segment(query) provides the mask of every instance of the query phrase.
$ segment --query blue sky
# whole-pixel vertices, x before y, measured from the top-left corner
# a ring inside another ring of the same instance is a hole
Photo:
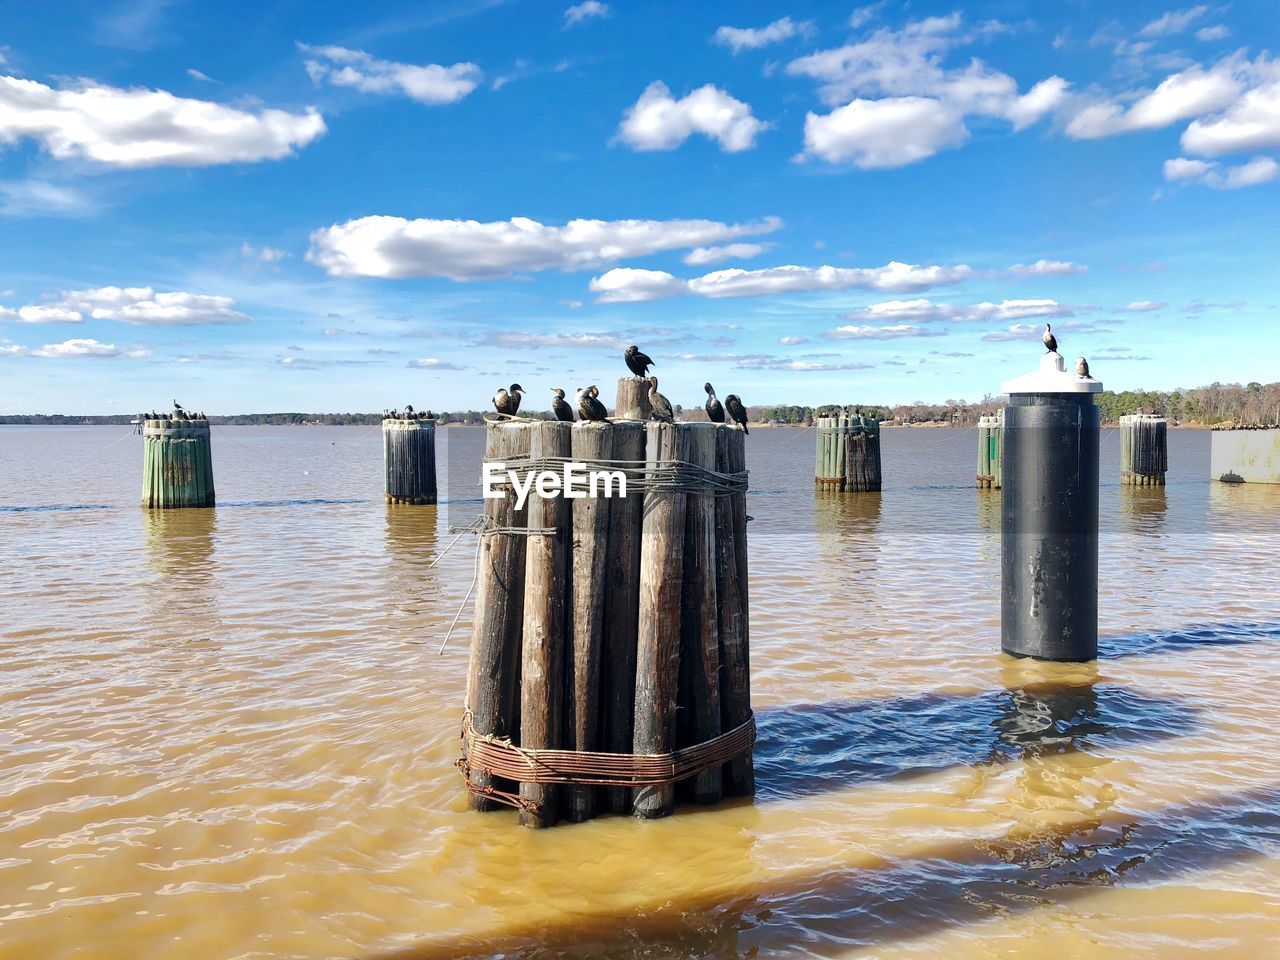
[[[1094,374],[1114,389],[1276,379],[1280,171],[1280,10],[1268,2],[1173,6],[1163,3],[607,3],[467,2],[356,4],[136,0],[130,3],[26,5],[0,25],[0,412],[122,412],[162,406],[172,395],[212,412],[483,407],[496,386],[518,379],[539,404],[552,386],[613,385],[626,342],[648,350],[673,401],[699,404],[704,379],[750,403],[975,399],[1035,365],[1041,324],[1052,321],[1065,354],[1089,356]]]

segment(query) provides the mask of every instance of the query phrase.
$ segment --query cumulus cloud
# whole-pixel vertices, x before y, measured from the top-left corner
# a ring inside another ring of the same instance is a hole
[[[887,340],[918,337],[934,337],[944,335],[942,331],[933,330],[909,324],[896,324],[884,326],[856,325],[843,325],[823,334],[826,338],[844,340]]]
[[[1191,123],[1181,136],[1181,143],[1184,150],[1201,155],[1212,156],[1280,147],[1280,67],[1267,63],[1266,69],[1274,78],[1249,90],[1217,116],[1198,119]]]
[[[144,358],[151,355],[151,351],[143,347],[120,347],[85,338],[86,339],[69,339],[60,343],[49,344],[33,349],[20,348],[10,355],[26,355],[45,358]]]
[[[728,259],[748,259],[757,256],[770,248],[771,244],[745,243],[735,243],[726,245],[696,248],[682,258],[683,262],[693,266],[700,266],[722,261]]]
[[[618,128],[617,139],[638,151],[667,151],[676,149],[695,133],[701,134],[719,143],[724,152],[740,152],[754,147],[756,136],[770,126],[752,115],[751,107],[709,83],[677,100],[663,82],[655,81],[648,86],[634,105],[628,108]]]
[[[300,44],[300,49],[314,57],[305,61],[305,67],[313,82],[357,89],[361,92],[379,94],[401,94],[421,103],[430,105],[452,103],[461,100],[475,89],[483,77],[481,69],[474,63],[460,62],[448,67],[436,64],[414,65],[378,59],[363,51],[336,46],[316,47]]]
[[[970,115],[1003,118],[1022,130],[1063,104],[1069,84],[1058,76],[1046,78],[1020,96],[1015,79],[975,58],[963,66],[947,67],[942,64],[947,52],[991,31],[982,27],[966,31],[959,14],[914,21],[899,30],[882,29],[863,40],[796,59],[787,65],[787,73],[820,81],[819,95],[834,108],[828,115],[811,113],[806,117],[805,154],[836,163],[849,162],[864,168],[902,166],[964,143],[969,134],[963,119]]]
[[[1215,189],[1234,189],[1266,183],[1280,178],[1280,163],[1270,157],[1260,156],[1240,165],[1224,166],[1215,161],[1203,161],[1185,158],[1176,158],[1165,161],[1164,168],[1165,180],[1201,183]]]
[[[411,368],[442,370],[461,370],[466,369],[464,366],[435,358],[422,358],[408,361],[406,365]]]
[[[150,287],[122,288],[108,285],[107,287],[62,292],[55,300],[45,304],[31,305],[8,311],[17,321],[26,323],[81,322],[86,318],[115,321],[135,325],[182,326],[239,323],[249,322],[251,318],[235,309],[235,301],[227,297],[175,292],[158,292]]]
[[[1087,272],[1087,266],[1069,261],[1059,261],[1044,259],[1040,259],[1030,264],[1016,263],[1002,271],[1005,275],[1015,278],[1022,278],[1044,276],[1057,276],[1075,274],[1081,274]]]
[[[809,21],[793,21],[788,15],[763,27],[757,28],[738,28],[727,26],[720,26],[713,36],[714,43],[730,47],[735,55],[744,50],[755,50],[797,36],[810,36],[814,31],[814,25]]]
[[[789,346],[801,344],[807,342],[807,338],[791,336],[785,336],[778,339],[779,345]]]
[[[325,132],[324,121],[315,109],[296,114],[276,109],[243,110],[207,101],[177,97],[163,90],[122,89],[85,81],[59,89],[14,76],[0,76],[0,146],[30,138],[56,159],[83,159],[118,167],[197,166],[260,161],[287,157]]]
[[[1021,341],[1027,340],[1038,341],[1043,337],[1044,325],[1019,323],[1011,325],[1005,330],[986,334],[981,339],[985,342],[998,342]],[[1079,321],[1068,321],[1055,326],[1055,333],[1068,332],[1088,332],[1098,330],[1098,324]]]
[[[783,225],[776,216],[738,225],[704,220],[655,221],[651,220],[573,220],[562,226],[551,226],[526,218],[492,222],[420,219],[412,221],[397,217],[371,216],[313,231],[307,259],[335,276],[363,276],[389,278],[442,277],[463,281],[510,276],[515,272],[555,269],[567,271],[597,268],[622,259],[725,242],[741,237],[772,232]]]
[[[969,305],[959,305],[940,303],[925,299],[896,300],[879,303],[846,314],[845,320],[880,322],[921,322],[1004,321],[1040,317],[1064,317],[1074,315],[1075,308],[1050,299],[1026,300],[1004,300],[999,303],[985,302]]]
[[[1093,103],[1078,110],[1067,123],[1065,130],[1068,136],[1078,139],[1093,139],[1138,130],[1162,128],[1176,122],[1219,110],[1234,102],[1240,94],[1244,83],[1238,60],[1228,59],[1207,70],[1199,66],[1194,66],[1167,77],[1152,91],[1139,98],[1126,109],[1114,100]]]
[[[609,15],[610,9],[608,5],[597,0],[584,0],[584,2],[568,7],[564,14],[564,28],[566,29],[590,19],[603,18]]]
[[[1186,31],[1194,21],[1201,19],[1209,12],[1209,7],[1205,5],[1198,5],[1184,10],[1166,12],[1160,17],[1148,23],[1139,30],[1139,36],[1148,37],[1160,37],[1178,34]]]
[[[1224,39],[1229,36],[1231,32],[1229,28],[1224,25],[1219,24],[1199,29],[1195,33],[1196,39],[1205,42],[1209,42],[1217,40]]]
[[[689,291],[687,282],[677,278],[668,272],[633,268],[615,268],[598,277],[592,278],[589,284],[589,290],[597,294],[596,301],[602,303],[614,303],[651,301],[681,295]]]
[[[1157,311],[1168,306],[1168,302],[1146,301],[1134,301],[1121,308],[1123,312],[1137,313]]]

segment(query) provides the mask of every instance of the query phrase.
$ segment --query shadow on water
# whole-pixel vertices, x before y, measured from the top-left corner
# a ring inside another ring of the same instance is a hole
[[[1019,664],[1006,665],[1008,688],[967,695],[919,694],[875,700],[792,705],[757,710],[758,740],[754,756],[759,800],[786,800],[888,779],[923,775],[958,766],[998,764],[1050,754],[1108,752],[1120,746],[1184,735],[1197,727],[1196,711],[1180,702],[1149,697],[1120,685],[1096,682],[1096,665],[1081,665],[1069,676],[1037,679]]]
[[[0,506],[0,513],[21,513],[32,512],[41,513],[46,512],[107,510],[116,509],[110,504],[69,504],[63,505],[51,504],[49,505],[20,505]]]
[[[1228,647],[1280,640],[1280,621],[1260,621],[1254,622],[1220,623],[1192,625],[1174,630],[1151,632],[1139,632],[1099,638],[1100,655],[1103,660],[1126,657],[1159,655],[1181,650],[1210,647]]]
[[[647,957],[659,955],[745,957],[764,955],[826,955],[851,949],[905,941],[1042,908],[1060,906],[1112,886],[1162,883],[1190,872],[1234,865],[1252,857],[1275,856],[1280,845],[1280,787],[1274,786],[1165,808],[1140,818],[1115,812],[1081,827],[1047,828],[1033,836],[990,841],[967,840],[935,845],[921,855],[863,867],[845,865],[732,890],[721,889],[661,903],[628,916],[580,914],[560,922],[544,921],[501,929],[488,936],[444,939],[383,955],[384,960],[434,960],[446,957],[538,956]]]

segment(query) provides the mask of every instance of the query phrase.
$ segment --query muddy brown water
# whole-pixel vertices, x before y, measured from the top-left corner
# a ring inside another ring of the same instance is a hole
[[[428,569],[452,538],[447,529],[476,515],[480,430],[440,430],[439,449],[448,502],[437,508],[384,506],[378,428],[213,428],[216,510],[140,511],[141,441],[120,427],[0,428],[0,958],[267,958],[517,956],[1115,957],[1270,956],[1280,929],[1280,487],[1210,483],[1207,432],[1171,431],[1167,488],[1119,486],[1117,435],[1103,432],[1101,659],[1094,665],[1036,665],[999,654],[999,492],[974,490],[974,431],[885,430],[883,494],[814,494],[812,431],[758,430],[748,439],[753,683],[760,732],[757,799],[641,824],[618,816],[537,833],[517,827],[514,813],[470,814],[455,770],[469,617],[439,657],[436,650],[470,583],[474,547],[467,537]]]

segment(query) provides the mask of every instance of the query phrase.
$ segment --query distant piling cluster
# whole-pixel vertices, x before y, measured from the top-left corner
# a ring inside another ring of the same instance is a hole
[[[815,464],[815,485],[820,489],[847,491],[880,491],[882,487],[879,421],[859,414],[841,413],[835,416],[821,417],[815,421],[817,432]]]
[[[382,420],[385,485],[385,499],[392,504],[435,504],[437,500],[437,476],[435,450],[435,419],[427,415],[402,414],[394,411]]]
[[[507,473],[498,497],[485,500],[466,702],[462,767],[475,810],[516,807],[525,826],[546,828],[561,820],[583,821],[606,811],[653,819],[671,814],[677,797],[702,804],[754,794],[754,722],[750,706],[744,432],[730,424],[635,422],[615,416],[612,422],[490,422],[486,428],[486,473]],[[598,495],[539,495],[549,474],[563,472],[570,463]],[[619,386],[619,413],[636,415],[640,407],[627,377]],[[530,491],[522,505],[517,489]]]
[[[1002,475],[1004,436],[1004,412],[1002,409],[998,414],[981,416],[978,425],[977,487],[982,488],[1000,489],[1002,485]]]
[[[215,506],[215,493],[211,455],[209,421],[201,414],[189,414],[177,407],[171,415],[144,414],[138,419],[144,440],[144,458],[142,506],[148,509],[164,509]]]
[[[1164,486],[1168,463],[1167,448],[1168,424],[1165,418],[1151,414],[1141,413],[1121,416],[1119,421],[1120,437],[1120,468],[1122,485],[1151,486]]]

